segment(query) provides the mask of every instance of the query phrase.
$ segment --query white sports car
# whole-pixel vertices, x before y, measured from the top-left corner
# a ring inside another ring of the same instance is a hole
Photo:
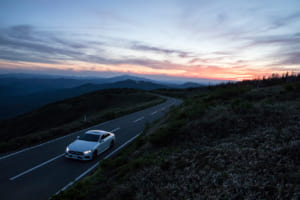
[[[89,130],[83,135],[66,147],[65,156],[65,157],[74,159],[83,160],[89,160],[93,159],[98,155],[113,146],[115,141],[115,135],[112,133],[106,131],[98,130]]]

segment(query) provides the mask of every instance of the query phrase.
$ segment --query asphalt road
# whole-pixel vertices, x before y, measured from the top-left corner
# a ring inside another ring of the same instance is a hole
[[[96,166],[99,161],[112,155],[118,151],[122,151],[122,148],[135,138],[138,134],[142,132],[147,121],[150,123],[164,115],[164,114],[172,105],[175,106],[181,103],[181,100],[168,98],[166,102],[156,106],[137,112],[94,126],[45,143],[10,154],[0,156],[0,200],[16,200],[21,199],[40,200],[47,199],[54,194],[67,187],[87,174]],[[63,156],[66,146],[87,130],[98,129],[114,132],[116,136],[116,140],[114,148],[103,153],[93,161],[80,161],[67,159]]]

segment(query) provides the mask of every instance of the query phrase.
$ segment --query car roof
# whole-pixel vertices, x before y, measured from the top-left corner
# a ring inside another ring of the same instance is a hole
[[[100,136],[106,133],[109,133],[107,131],[99,130],[89,130],[84,133],[89,134],[91,134],[100,135]]]

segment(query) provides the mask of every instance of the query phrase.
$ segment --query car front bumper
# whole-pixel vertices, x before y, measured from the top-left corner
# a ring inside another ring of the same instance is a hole
[[[67,158],[79,160],[92,160],[93,157],[92,154],[82,155],[77,155],[65,152],[65,157]]]

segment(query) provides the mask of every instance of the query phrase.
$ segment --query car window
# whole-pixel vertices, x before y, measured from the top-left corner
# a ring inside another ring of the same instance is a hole
[[[99,135],[91,134],[86,134],[82,135],[79,139],[79,140],[90,141],[98,141],[99,139]]]
[[[110,135],[108,134],[103,134],[101,138],[102,139],[104,139]]]

